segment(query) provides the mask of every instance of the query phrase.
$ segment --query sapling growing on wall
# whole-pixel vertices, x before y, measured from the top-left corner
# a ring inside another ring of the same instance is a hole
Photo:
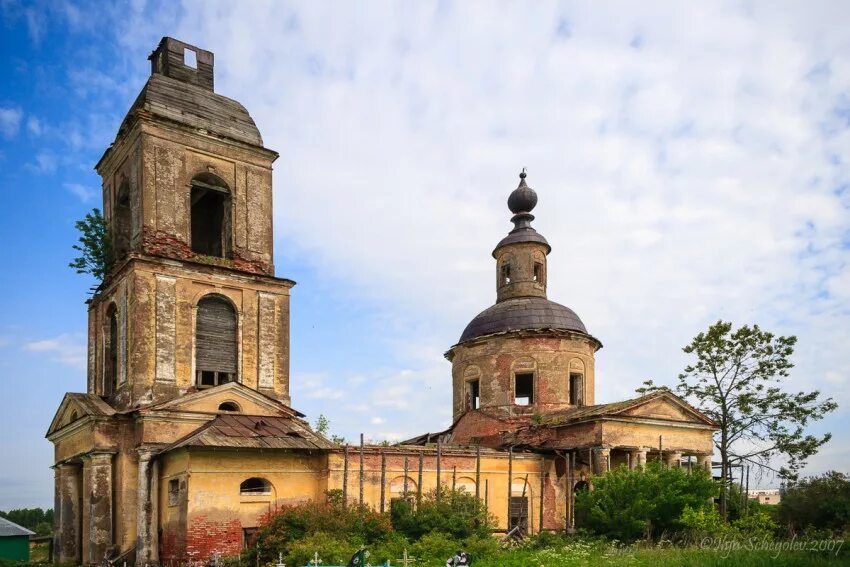
[[[94,208],[91,212],[87,213],[83,219],[76,222],[75,226],[81,234],[78,241],[72,248],[81,254],[69,263],[69,267],[73,268],[79,274],[89,273],[101,284],[109,270],[109,240],[107,224],[99,208]]]

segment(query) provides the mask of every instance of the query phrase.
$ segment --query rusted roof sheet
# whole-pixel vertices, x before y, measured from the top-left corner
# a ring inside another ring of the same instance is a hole
[[[84,410],[88,415],[99,416],[111,416],[117,413],[110,405],[97,395],[84,393],[68,393],[67,397],[77,402]]]
[[[205,130],[211,134],[262,147],[263,142],[258,128],[246,109],[236,101],[195,85],[154,72],[150,77],[122,123],[121,130],[128,126],[138,111],[146,112],[154,116],[197,129]]]
[[[310,429],[306,422],[296,418],[289,417],[224,414],[217,417],[182,439],[165,449],[165,451],[181,447],[217,447],[263,449],[334,449],[336,445]]]

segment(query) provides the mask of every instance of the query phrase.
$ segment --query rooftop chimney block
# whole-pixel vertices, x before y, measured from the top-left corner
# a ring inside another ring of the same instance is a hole
[[[186,83],[193,84],[210,91],[214,91],[214,54],[210,52],[169,37],[163,37],[159,44],[149,57],[152,74],[161,74]]]

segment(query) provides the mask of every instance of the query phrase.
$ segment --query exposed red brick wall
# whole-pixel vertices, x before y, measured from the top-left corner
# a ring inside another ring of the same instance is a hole
[[[146,254],[156,256],[205,263],[206,256],[195,254],[187,243],[166,232],[146,229],[143,233],[143,249]],[[251,273],[266,275],[271,275],[270,267],[260,262],[253,261],[242,258],[235,249],[230,259],[221,259],[210,263],[210,265],[220,265]]]
[[[558,495],[553,482],[553,478],[551,474],[547,474],[546,481],[544,487],[544,510],[543,529],[563,529],[565,520],[563,512],[558,513],[557,506]]]
[[[204,561],[218,554],[222,556],[232,556],[240,553],[242,544],[242,527],[239,519],[210,518],[203,516],[194,516],[189,522],[186,537],[186,554],[191,561]]]
[[[162,561],[171,561],[182,562],[187,560],[186,551],[186,534],[184,529],[176,524],[170,523],[164,527],[160,533],[160,557]]]

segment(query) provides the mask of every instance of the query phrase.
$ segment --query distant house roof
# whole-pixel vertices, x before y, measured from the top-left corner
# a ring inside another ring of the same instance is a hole
[[[0,517],[0,537],[30,536],[35,535],[35,532],[29,530],[12,522],[5,518]]]
[[[310,429],[306,423],[299,419],[290,417],[243,415],[228,414],[219,416],[165,449],[165,451],[182,447],[219,447],[257,449],[335,449],[336,445]]]

